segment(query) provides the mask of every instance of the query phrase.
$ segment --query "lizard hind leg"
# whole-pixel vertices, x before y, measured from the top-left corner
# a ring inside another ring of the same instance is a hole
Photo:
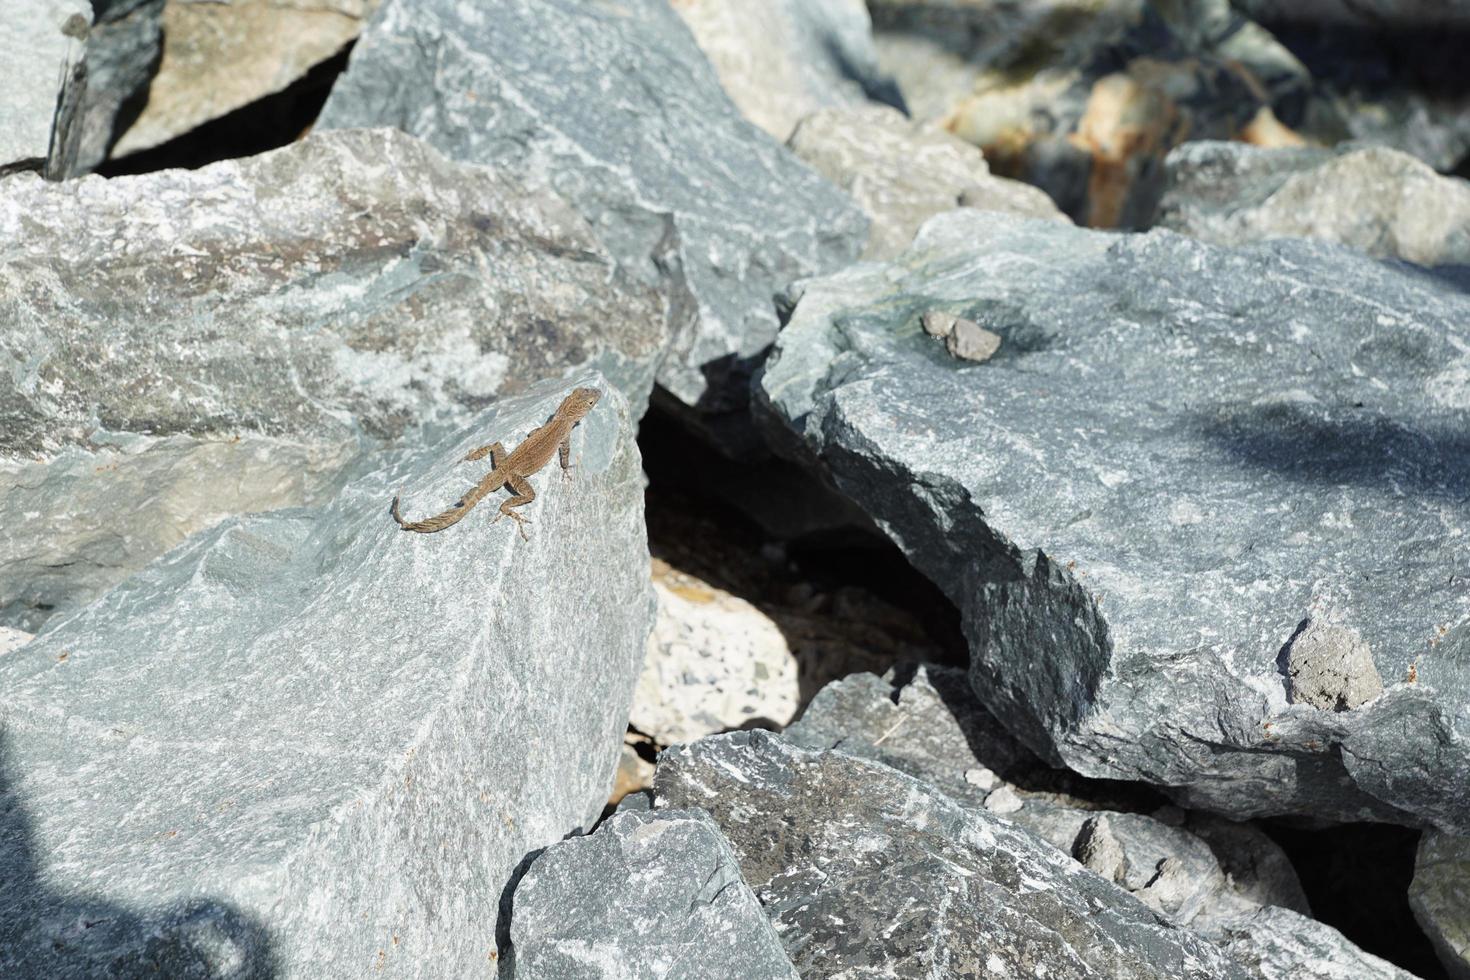
[[[496,523],[503,517],[508,517],[516,521],[518,530],[523,540],[529,540],[523,527],[531,522],[513,509],[532,502],[536,497],[535,492],[528,480],[520,476],[509,476],[505,484],[516,494],[501,503],[498,515],[491,522]]]
[[[492,464],[492,469],[498,469],[507,454],[502,442],[497,442],[472,450],[463,457],[462,461],[476,461],[484,458],[487,454],[491,456]]]

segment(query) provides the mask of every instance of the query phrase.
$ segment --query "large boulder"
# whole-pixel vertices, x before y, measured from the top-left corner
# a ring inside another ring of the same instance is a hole
[[[1166,788],[1182,802],[1239,818],[1281,813],[1436,824],[1447,830],[1470,827],[1470,603],[1461,539],[1470,523],[1470,333],[1470,298],[1449,281],[1316,243],[1277,242],[1228,251],[1165,232],[1123,237],[991,213],[958,211],[932,219],[904,257],[806,283],[759,384],[773,439],[785,452],[813,463],[866,510],[960,609],[971,648],[971,683],[982,701],[1036,753],[1090,776],[1143,780]],[[920,324],[934,310],[974,322],[1002,338],[998,353],[982,365],[953,358]],[[1318,688],[1335,681],[1341,688],[1324,709]],[[1354,696],[1381,683],[1387,690],[1363,704]]]
[[[1319,149],[1264,149],[1237,143],[1204,141],[1181,144],[1165,161],[1166,187],[1156,224],[1215,244],[1234,245],[1274,238],[1301,237],[1341,243],[1378,257],[1403,259],[1424,265],[1470,264],[1470,181],[1440,175],[1414,156],[1385,147],[1342,146],[1337,152]]]
[[[796,980],[797,974],[754,894],[741,877],[739,863],[714,821],[700,809],[619,813],[590,834],[551,845],[534,860],[514,891],[511,929],[512,951],[505,974],[518,980],[634,980],[653,977],[674,980]]]
[[[362,446],[416,436],[421,424],[462,427],[495,397],[536,379],[596,366],[624,391],[641,415],[668,334],[664,309],[655,293],[626,279],[584,220],[550,193],[532,190],[503,172],[452,163],[412,137],[385,130],[325,133],[263,156],[199,169],[52,184],[24,174],[0,182],[0,356],[10,368],[0,378],[0,522],[8,529],[0,546],[0,610],[7,622],[33,629],[50,614],[88,600],[194,532],[228,515],[320,501],[335,485]]]
[[[234,0],[228,4],[202,0],[166,0],[162,14],[162,49],[156,72],[149,81],[146,103],[120,134],[110,153],[115,158],[154,147],[201,125],[286,88],[355,39],[365,21],[376,8],[378,0]]]
[[[442,534],[404,534],[388,515],[389,500],[402,489],[413,513],[444,507],[478,475],[461,457],[490,439],[516,440],[544,421],[566,391],[559,383],[502,400],[430,447],[376,456],[326,505],[233,519],[192,538],[91,605],[53,621],[31,643],[0,657],[0,734],[5,746],[0,791],[0,974],[42,977],[178,977],[463,976],[482,973],[497,955],[496,924],[502,893],[526,853],[591,825],[605,803],[653,610],[646,574],[641,471],[629,406],[613,386],[593,377],[606,396],[572,434],[576,479],[565,484],[553,464],[534,477],[528,542],[510,521],[493,522],[494,498]]]
[[[1409,893],[1409,903],[1416,920],[1429,938],[1446,970],[1454,980],[1470,980],[1470,839],[1430,831],[1422,836],[1416,856],[1414,874]]]
[[[1413,974],[1358,948],[1332,927],[1286,908],[1267,907],[1230,928],[1223,947],[1262,980],[1418,980]]]
[[[12,170],[40,170],[53,178],[67,174],[80,132],[82,103],[86,87],[86,39],[92,20],[91,6],[83,0],[32,0],[5,5],[6,35],[0,42],[0,54],[7,67],[7,91],[0,103],[0,176]]]
[[[934,126],[913,123],[892,107],[876,105],[820,110],[803,119],[787,143],[793,152],[822,175],[852,195],[870,219],[870,232],[863,259],[891,259],[906,248],[921,225],[934,215],[962,205],[1063,221],[1067,220],[1044,191],[1018,181],[992,176],[980,149]]]
[[[729,841],[749,882],[803,977],[855,976],[956,977],[1035,975],[1042,966],[1048,978],[1116,977],[1227,980],[1250,975],[1207,942],[1167,924],[1133,897],[1001,817],[959,804],[922,783],[885,766],[839,753],[800,749],[775,735],[760,731],[714,736],[663,753],[654,782],[657,808],[699,806],[709,811]]]
[[[895,84],[881,73],[871,35],[871,24],[864,0],[673,0],[673,5],[712,64],[727,94],[747,119],[779,140],[785,140],[803,116],[826,107],[863,105],[870,97],[902,106]]]
[[[570,0],[501,0],[489,6],[464,0],[386,0],[358,43],[318,120],[321,127],[393,125],[423,138],[455,159],[491,165],[543,182],[595,225],[622,267],[665,289],[685,320],[658,377],[677,405],[696,410],[691,420],[722,419],[745,405],[747,372],[776,335],[778,321],[773,296],[792,280],[844,266],[861,250],[867,222],[853,203],[738,114],[700,49],[667,0],[625,0],[613,5]]]
[[[92,0],[94,23],[86,37],[86,79],[85,94],[73,137],[75,149],[66,155],[66,167],[55,176],[75,176],[90,172],[107,159],[117,138],[147,102],[149,84],[158,65],[161,51],[165,0]]]

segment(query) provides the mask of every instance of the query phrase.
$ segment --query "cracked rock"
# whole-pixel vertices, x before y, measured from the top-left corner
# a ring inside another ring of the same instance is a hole
[[[960,609],[970,646],[973,691],[1034,752],[1087,776],[1152,782],[1186,804],[1240,819],[1280,813],[1470,828],[1470,608],[1464,535],[1470,527],[1470,298],[1451,281],[1318,243],[1285,240],[1225,250],[1167,232],[1119,236],[1002,215],[957,211],[931,219],[904,257],[805,282],[760,381],[758,399],[777,450],[818,469],[871,516]],[[1388,689],[1351,712],[1289,703],[1276,659],[1304,614],[1358,628]],[[918,320],[937,305],[1003,336],[1000,352],[982,367],[936,355]]]
[[[1383,693],[1383,685],[1367,644],[1356,630],[1314,620],[1307,620],[1287,645],[1285,653],[1292,700],[1308,704],[1321,710],[1346,711],[1355,709]]]
[[[699,47],[666,0],[621,0],[616,5],[566,0],[503,0],[488,17],[477,0],[386,0],[364,32],[320,116],[320,128],[394,125],[428,141],[453,159],[488,165],[541,181],[596,227],[622,269],[664,290],[682,325],[657,379],[696,423],[744,425],[733,413],[746,405],[749,370],[778,332],[774,296],[792,280],[842,267],[858,255],[866,233],[866,219],[850,200],[738,114]],[[734,453],[747,445],[721,440]]]
[[[30,0],[6,5],[6,36],[0,42],[0,58],[6,65],[7,89],[0,103],[0,176],[12,170],[37,169],[52,177],[63,177],[70,169],[80,131],[81,108],[86,86],[86,40],[92,21],[91,5],[83,0]]]
[[[595,366],[624,390],[641,415],[668,335],[662,304],[652,291],[628,281],[586,222],[552,194],[529,189],[502,171],[455,164],[421,142],[391,130],[324,132],[272,153],[197,169],[52,184],[24,174],[0,182],[0,353],[14,368],[0,375],[0,525],[0,620],[28,629],[91,598],[187,537],[231,514],[321,502],[364,447],[470,423],[490,400],[542,378]]]
[[[770,733],[756,731],[714,736],[663,753],[655,780],[656,807],[700,806],[708,810],[727,837],[750,883],[802,977],[1028,975],[1041,963],[1054,980],[1101,976],[1229,980],[1250,975],[1211,945],[1186,931],[1169,926],[1131,896],[1010,822],[980,809],[965,807],[899,771],[840,753],[803,750]]]
[[[524,854],[590,825],[605,804],[654,607],[647,580],[642,476],[628,404],[604,379],[575,379],[610,390],[572,435],[577,480],[565,484],[550,468],[533,476],[532,537],[523,542],[510,522],[491,523],[491,501],[443,534],[405,534],[389,519],[388,502],[399,487],[427,507],[449,504],[469,481],[458,459],[491,431],[519,437],[543,422],[566,392],[558,382],[500,401],[433,445],[376,455],[325,505],[231,519],[190,539],[90,605],[55,619],[28,645],[0,657],[0,801],[7,848],[0,852],[0,975],[44,977],[297,977],[394,975],[475,976],[495,955],[497,904]]]
[[[590,835],[553,844],[535,859],[514,891],[511,933],[514,948],[507,975],[518,980],[633,980],[652,977],[673,980],[725,980],[734,976],[754,980],[794,980],[798,976],[754,894],[742,878],[738,861],[713,820],[703,810],[659,810],[655,812],[619,812]]]

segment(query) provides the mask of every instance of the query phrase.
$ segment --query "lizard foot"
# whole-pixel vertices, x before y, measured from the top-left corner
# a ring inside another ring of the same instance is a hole
[[[509,517],[517,522],[517,528],[523,540],[530,541],[525,531],[524,526],[533,522],[513,511],[501,511],[491,522],[492,525],[504,517]]]

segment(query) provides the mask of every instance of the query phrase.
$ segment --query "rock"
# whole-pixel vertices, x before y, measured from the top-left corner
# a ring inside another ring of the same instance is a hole
[[[1379,30],[1389,27],[1410,27],[1425,28],[1470,27],[1470,3],[1465,0],[1231,0],[1232,4],[1256,20],[1277,23],[1347,24]]]
[[[1086,781],[1049,770],[1002,729],[998,721],[974,699],[963,670],[930,665],[918,667],[905,682],[899,669],[885,678],[858,674],[825,687],[787,734],[793,742],[812,749],[830,749],[883,762],[932,785],[958,802],[1002,814],[1127,890],[1173,922],[1215,940],[1223,928],[1271,903],[1308,911],[1302,888],[1284,852],[1256,829],[1197,814],[1179,813],[1172,823],[1153,810],[1156,798],[1132,788]],[[1173,871],[1160,875],[1167,862]]]
[[[146,104],[125,129],[111,151],[116,158],[159,145],[194,128],[290,86],[314,66],[336,54],[356,37],[364,20],[375,10],[379,0],[233,0],[229,4],[199,0],[167,0],[163,10],[163,38],[161,60],[149,83]]]
[[[7,34],[0,42],[0,56],[7,66],[7,93],[0,105],[0,175],[14,170],[35,169],[57,178],[70,170],[80,132],[80,113],[86,85],[85,47],[92,18],[91,6],[83,0],[31,0],[6,6]]]
[[[1150,218],[1162,187],[1162,161],[1170,149],[1187,138],[1241,139],[1258,144],[1300,140],[1286,125],[1299,115],[1312,81],[1304,66],[1265,30],[1234,13],[1226,0],[1106,0],[1064,0],[1043,4],[977,2],[937,5],[915,0],[876,0],[871,4],[881,65],[895,76],[916,119],[937,124],[982,149],[994,172],[1039,186],[1073,220],[1100,227],[1139,227]]]
[[[652,977],[722,980],[732,977],[796,979],[797,975],[754,894],[741,877],[739,864],[716,824],[700,809],[618,813],[590,835],[555,843],[537,857],[515,889],[512,921],[513,958],[507,975],[514,978],[586,978],[600,980]]]
[[[1183,144],[1165,160],[1167,186],[1156,223],[1214,244],[1234,245],[1280,237],[1301,237],[1341,243],[1379,257],[1404,259],[1424,265],[1470,264],[1470,181],[1437,175],[1428,165],[1405,153],[1383,147],[1345,147],[1336,152],[1317,149],[1263,149],[1232,143],[1202,141]]]
[[[608,392],[572,435],[577,481],[566,486],[549,470],[536,475],[531,538],[478,512],[442,535],[403,534],[388,517],[387,502],[400,487],[427,508],[450,503],[467,481],[456,460],[491,432],[524,432],[541,423],[565,393],[559,382],[502,400],[439,443],[373,458],[327,505],[232,519],[187,541],[92,604],[52,623],[28,645],[0,658],[6,841],[0,855],[0,974],[23,976],[212,976],[472,975],[495,957],[497,904],[522,855],[590,824],[605,804],[634,681],[654,611],[646,577],[641,475],[632,415],[618,391],[596,376],[582,380]]]
[[[807,282],[762,376],[759,397],[777,448],[815,466],[866,510],[961,610],[971,649],[971,685],[997,717],[1043,758],[1089,776],[1149,781],[1190,805],[1238,818],[1294,813],[1341,820],[1376,819],[1470,829],[1470,670],[1470,594],[1460,587],[1470,495],[1470,455],[1462,435],[1470,424],[1470,299],[1451,282],[1315,243],[1275,242],[1228,251],[1165,232],[1119,237],[1043,222],[960,211],[933,218],[903,258]],[[1389,689],[1355,711],[1333,713],[1290,702],[1276,656],[1305,616],[1359,631]],[[998,356],[979,368],[935,356],[917,320],[938,305],[1003,336]]]
[[[1030,975],[1042,964],[1053,979],[1090,976],[1242,978],[1248,975],[1212,946],[1185,931],[1167,925],[1129,895],[1004,819],[960,804],[896,770],[837,752],[809,752],[765,731],[719,735],[668,750],[660,757],[655,786],[657,808],[699,805],[710,811],[733,847],[746,881],[750,883],[802,977]]]
[[[654,590],[658,600],[658,614],[634,697],[629,723],[665,746],[754,723],[783,727],[793,719],[801,703],[797,660],[778,626],[751,603],[656,560],[653,569]]]
[[[1383,685],[1367,645],[1356,630],[1309,619],[1303,622],[1284,650],[1290,684],[1289,696],[1295,702],[1305,703],[1322,710],[1341,711],[1353,710],[1383,693]]]
[[[1413,975],[1376,956],[1359,949],[1332,927],[1285,908],[1267,907],[1233,928],[1223,948],[1262,980],[1416,980]]]
[[[0,656],[18,649],[28,643],[33,638],[33,634],[7,627],[0,627]]]
[[[902,108],[895,84],[880,71],[871,35],[871,23],[863,0],[673,0],[673,5],[712,64],[726,93],[747,119],[779,140],[786,140],[803,116],[829,106],[861,106],[871,97]]]
[[[922,223],[936,214],[961,206],[1066,220],[1043,191],[1020,182],[992,176],[980,150],[937,127],[913,123],[891,107],[875,105],[821,110],[803,119],[787,143],[791,150],[820,174],[853,196],[872,222],[864,259],[889,259],[905,249]]]
[[[0,520],[8,530],[0,549],[0,610],[6,622],[33,629],[52,613],[84,603],[193,533],[231,514],[318,502],[332,492],[360,448],[387,440],[419,439],[418,426],[463,427],[496,395],[516,391],[535,379],[595,366],[623,389],[641,415],[668,333],[658,296],[624,278],[586,223],[552,195],[529,189],[503,172],[451,163],[413,138],[386,131],[322,133],[273,153],[196,170],[50,184],[23,174],[0,183],[0,355],[14,368],[0,376]]]
[[[1409,903],[1415,918],[1432,943],[1448,974],[1455,980],[1470,978],[1470,839],[1429,831],[1422,836],[1416,857],[1414,875],[1409,892]]]
[[[957,358],[978,363],[988,361],[998,350],[1002,341],[1000,336],[967,319],[957,318],[954,329],[946,339],[946,348],[951,355]]]
[[[160,59],[164,0],[92,0],[95,21],[87,37],[86,56],[87,84],[77,132],[75,156],[70,159],[70,168],[57,176],[76,176],[90,172],[107,159],[116,139],[148,98],[148,86]]]
[[[608,800],[610,806],[618,806],[629,797],[645,793],[651,789],[655,766],[643,757],[639,749],[652,750],[651,739],[630,731],[625,734],[612,790]]]
[[[746,405],[748,371],[777,333],[778,321],[772,297],[792,280],[844,266],[861,250],[867,223],[854,204],[739,115],[692,37],[665,0],[621,0],[616,4],[503,0],[487,18],[478,4],[459,0],[386,0],[359,42],[323,110],[320,128],[393,124],[427,140],[453,158],[538,177],[595,225],[622,267],[665,289],[685,326],[660,370],[659,383],[697,420],[717,429]],[[741,452],[733,434],[721,444]]]

